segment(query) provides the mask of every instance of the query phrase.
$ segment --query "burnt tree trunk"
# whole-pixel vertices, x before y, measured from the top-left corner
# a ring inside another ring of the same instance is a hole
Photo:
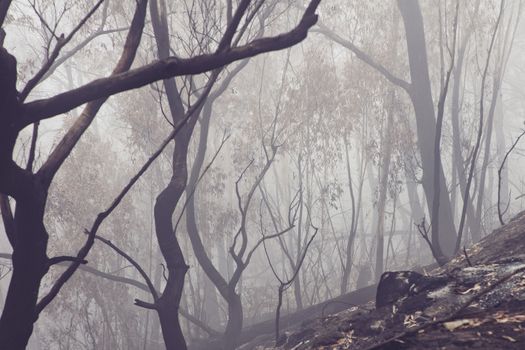
[[[17,199],[17,206],[14,220],[15,228],[15,235],[12,260],[13,270],[0,323],[0,344],[7,349],[25,349],[33,330],[33,325],[38,316],[36,308],[39,289],[41,281],[48,269],[48,259],[46,254],[48,235],[43,224],[43,218],[45,203],[46,191],[41,192],[35,189],[28,189],[24,199]]]
[[[25,349],[32,332],[34,323],[38,316],[36,307],[39,289],[42,278],[48,270],[48,259],[46,253],[47,249],[48,235],[43,223],[44,212],[47,195],[47,185],[40,183],[39,178],[31,173],[20,168],[12,159],[13,151],[20,127],[16,122],[19,115],[19,105],[16,87],[16,59],[0,46],[0,89],[2,93],[0,97],[0,192],[14,198],[17,204],[14,217],[9,217],[11,229],[6,229],[9,241],[13,249],[13,271],[0,321],[0,344],[7,349]]]

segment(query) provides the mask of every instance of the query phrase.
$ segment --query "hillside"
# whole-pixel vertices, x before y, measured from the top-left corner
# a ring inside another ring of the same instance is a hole
[[[319,349],[468,349],[524,349],[525,343],[525,212],[522,212],[506,225],[496,230],[442,268],[436,269],[427,274],[408,271],[385,273],[377,289],[376,302],[371,302],[323,317],[304,321],[300,325],[288,330],[279,340],[277,348],[268,338],[246,344],[242,349],[292,349],[296,350]]]

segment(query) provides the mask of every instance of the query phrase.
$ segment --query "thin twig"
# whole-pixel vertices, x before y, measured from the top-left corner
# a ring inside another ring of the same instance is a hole
[[[501,225],[505,225],[503,218],[503,216],[506,210],[503,213],[501,210],[501,191],[502,177],[501,175],[507,159],[516,146],[520,140],[525,134],[525,128],[521,133],[516,139],[510,148],[506,153],[498,170],[498,186],[497,201],[498,217],[501,224]],[[509,199],[509,204],[510,202],[510,197]],[[507,207],[508,209],[508,205],[507,203]]]
[[[133,265],[142,277],[146,283],[153,298],[156,303],[159,297],[157,292],[151,280],[139,263],[109,240],[105,238],[95,234],[95,239],[102,242],[113,250],[118,254],[128,261],[132,265]],[[141,306],[143,305],[138,305]]]
[[[473,266],[467,253],[466,248],[467,247],[463,246],[463,252],[467,262],[470,268],[471,267]]]

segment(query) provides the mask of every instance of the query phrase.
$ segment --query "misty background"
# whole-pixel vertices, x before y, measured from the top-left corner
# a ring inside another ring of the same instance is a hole
[[[319,19],[304,41],[292,47],[235,62],[222,69],[187,138],[185,190],[172,214],[171,223],[188,267],[180,303],[182,331],[189,345],[226,333],[235,340],[243,327],[274,318],[281,291],[283,316],[377,282],[384,271],[426,266],[438,260],[423,235],[439,246],[443,256],[451,257],[500,226],[497,206],[505,223],[525,205],[524,144],[519,144],[505,157],[525,126],[525,78],[522,62],[525,52],[525,25],[522,20],[522,0],[438,1],[322,1],[317,11]],[[159,194],[177,177],[175,170],[180,165],[175,144],[170,142],[96,233],[110,243],[97,240],[86,259],[88,268],[80,268],[39,316],[27,349],[161,349],[165,347],[157,312],[134,305],[134,300],[148,301],[152,297],[138,268],[113,247],[128,255],[161,291],[166,285],[167,268],[156,233],[155,207]],[[162,80],[113,96],[105,103],[56,174],[49,190],[44,219],[49,238],[47,256],[76,255],[97,215],[103,212],[177,125],[174,91],[184,112],[201,97],[214,73],[176,77],[171,91]],[[65,59],[30,92],[28,101],[46,98],[109,75],[120,57],[136,3],[106,0],[61,52]],[[162,48],[149,11],[133,68],[166,56],[189,57],[214,51],[227,20],[227,1],[211,0],[153,1],[157,4],[160,23],[166,25],[169,47]],[[29,1],[13,1],[3,27],[7,34],[4,47],[17,58],[19,91],[39,69],[62,32],[67,34],[96,3],[92,1]],[[299,22],[307,2],[270,0],[263,1],[240,41],[287,32]],[[83,112],[83,106],[39,123],[33,168],[36,173]],[[19,165],[27,162],[34,133],[31,125],[20,132],[12,157]],[[13,268],[9,258],[0,260],[0,305],[4,304]],[[40,285],[40,296],[47,292],[66,266],[52,266]],[[435,169],[435,125],[441,109],[443,117],[439,147],[440,170]],[[441,171],[444,177],[439,192],[439,216],[433,216],[434,176]],[[424,26],[424,46],[417,46],[417,23],[414,3],[418,3]],[[0,253],[7,258],[13,250],[0,224]],[[462,239],[457,245],[456,237],[462,224]],[[442,110],[438,103],[445,90]],[[479,141],[480,116],[483,123]]]

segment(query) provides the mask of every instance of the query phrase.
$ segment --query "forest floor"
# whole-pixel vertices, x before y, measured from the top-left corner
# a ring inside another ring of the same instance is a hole
[[[506,225],[496,230],[446,265],[423,275],[415,272],[393,272],[385,274],[379,284],[375,303],[371,302],[324,317],[311,319],[284,331],[276,345],[270,336],[260,337],[240,349],[269,349],[296,350],[319,349],[478,349],[525,349],[525,211]]]

